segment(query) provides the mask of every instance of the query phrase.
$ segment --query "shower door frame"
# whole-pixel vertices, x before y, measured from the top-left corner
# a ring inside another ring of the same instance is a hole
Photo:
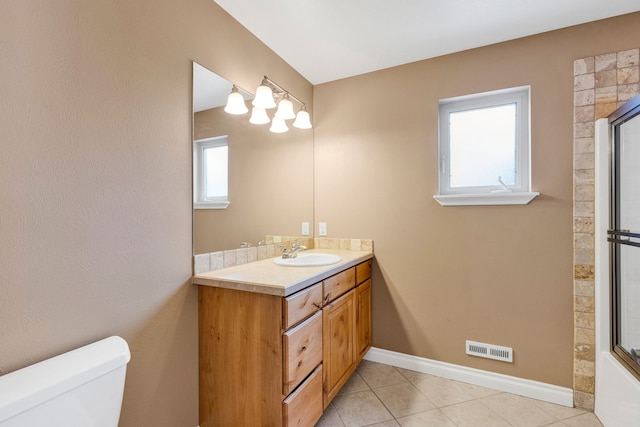
[[[620,267],[620,245],[640,246],[640,244],[629,241],[633,239],[639,239],[640,235],[617,230],[620,224],[620,143],[621,145],[619,126],[634,118],[640,119],[640,94],[614,112],[608,117],[609,125],[612,129],[611,152],[610,208],[608,237],[610,254],[610,290],[611,294],[610,303],[611,326],[610,335],[611,339],[610,348],[612,355],[635,377],[640,381],[640,366],[632,358],[629,353],[620,343],[620,325],[621,321],[620,310],[619,277]]]

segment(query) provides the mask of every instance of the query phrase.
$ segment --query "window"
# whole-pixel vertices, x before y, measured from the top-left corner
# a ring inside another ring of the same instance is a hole
[[[199,209],[224,209],[229,205],[228,188],[228,136],[217,137],[194,141],[194,208]]]
[[[530,193],[530,166],[529,86],[446,99],[439,102],[439,195],[433,197],[443,205],[526,204],[539,193]]]

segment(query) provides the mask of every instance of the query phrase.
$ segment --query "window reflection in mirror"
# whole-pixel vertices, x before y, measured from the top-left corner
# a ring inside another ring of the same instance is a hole
[[[223,209],[227,208],[229,204],[228,181],[228,136],[224,136],[208,138],[194,141],[193,146],[193,169],[194,209]]]
[[[236,116],[224,112],[224,107],[233,83],[194,62],[193,88],[194,116],[193,141],[227,136],[228,152],[228,206],[224,209],[194,209],[193,224],[194,254],[238,248],[242,242],[249,242],[255,245],[267,235],[299,236],[302,222],[313,223],[313,130],[301,130],[290,126],[289,133],[275,134],[269,131],[270,124],[254,125],[249,123],[250,113]],[[257,86],[262,75],[257,74]],[[194,180],[194,190],[198,186]]]

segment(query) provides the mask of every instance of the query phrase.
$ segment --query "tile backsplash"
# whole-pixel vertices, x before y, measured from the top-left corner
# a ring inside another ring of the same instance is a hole
[[[334,238],[314,238],[314,247],[317,249],[328,249],[351,250],[373,251],[373,239],[356,239]]]
[[[285,236],[267,235],[262,243],[257,246],[220,251],[210,253],[198,254],[194,256],[194,274],[200,274],[208,271],[240,265],[265,259],[280,256],[282,252],[281,246],[289,246],[296,241],[310,249],[314,248],[323,249],[358,250],[373,251],[373,239],[319,238],[311,238],[296,236]]]

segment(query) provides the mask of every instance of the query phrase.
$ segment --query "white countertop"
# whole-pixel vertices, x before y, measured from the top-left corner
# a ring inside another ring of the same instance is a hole
[[[226,268],[211,271],[193,276],[192,283],[199,285],[219,287],[280,296],[288,296],[337,273],[372,258],[375,253],[368,251],[321,249],[313,249],[300,253],[321,253],[334,254],[340,256],[341,262],[331,265],[308,267],[301,267],[279,266],[274,263],[272,258]]]

